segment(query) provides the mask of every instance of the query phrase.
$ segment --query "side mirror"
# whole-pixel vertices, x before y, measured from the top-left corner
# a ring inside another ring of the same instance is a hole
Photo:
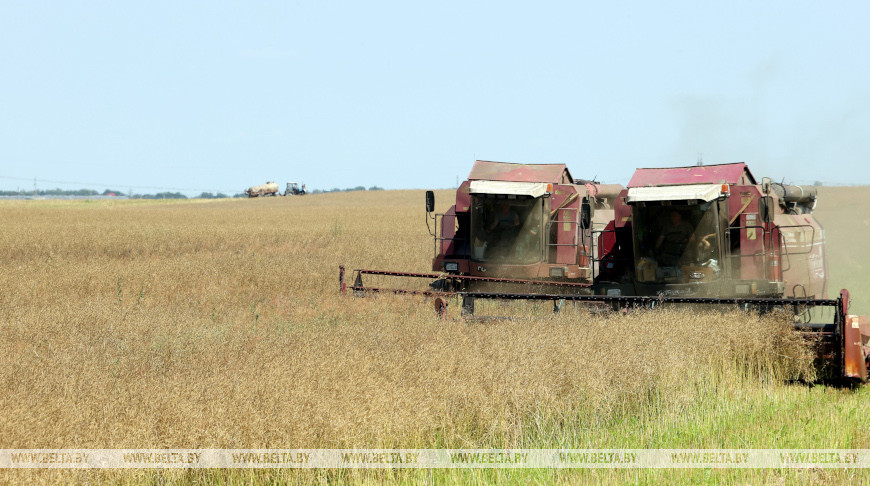
[[[770,193],[771,185],[771,179],[768,177],[763,177],[762,182],[762,193],[766,195]]]
[[[773,198],[770,196],[765,196],[760,198],[759,203],[759,212],[761,216],[762,222],[766,223],[770,223],[774,221],[774,215]]]
[[[434,199],[434,192],[430,190],[426,191],[425,195],[426,201],[426,212],[429,213],[433,212],[435,204]]]
[[[587,198],[581,205],[581,227],[586,228],[590,228],[593,214],[593,209],[590,203]]]

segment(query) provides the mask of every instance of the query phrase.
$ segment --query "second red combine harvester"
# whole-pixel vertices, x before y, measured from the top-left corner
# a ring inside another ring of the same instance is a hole
[[[766,178],[760,185],[744,163],[657,169],[638,169],[617,201],[615,225],[626,254],[631,257],[631,295],[669,295],[680,296],[826,298],[827,273],[824,250],[824,232],[812,213],[816,203],[816,190],[772,183]]]
[[[772,183],[767,177],[759,183],[744,163],[686,167],[637,169],[627,187],[574,179],[564,164],[540,165],[477,161],[468,178],[457,190],[455,204],[444,214],[434,214],[434,193],[426,193],[427,224],[434,221],[435,254],[432,273],[415,273],[355,270],[353,290],[433,294],[438,312],[446,312],[447,296],[460,296],[464,313],[473,314],[475,299],[527,300],[552,300],[557,311],[565,300],[619,308],[676,305],[737,306],[762,312],[785,308],[795,314],[795,327],[820,337],[821,354],[831,374],[864,381],[867,377],[870,329],[867,317],[848,314],[849,294],[845,290],[832,300],[828,295],[824,232],[812,213],[817,201],[816,189]],[[430,279],[428,290],[370,288],[362,284],[366,274]],[[828,311],[827,322],[815,322]],[[344,290],[344,269],[340,275]]]

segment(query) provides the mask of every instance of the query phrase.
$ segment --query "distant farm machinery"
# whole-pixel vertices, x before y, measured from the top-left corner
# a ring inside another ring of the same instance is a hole
[[[249,187],[244,192],[249,198],[269,196],[281,196],[280,189],[277,183],[271,181],[264,184]],[[306,188],[304,183],[300,185],[295,182],[287,182],[283,196],[299,195],[303,195],[307,194]]]
[[[763,313],[781,309],[794,315],[795,328],[818,338],[819,355],[831,375],[866,382],[870,345],[870,322],[866,317],[849,314],[849,293],[843,289],[835,299],[828,298],[824,231],[812,213],[818,197],[813,189],[772,183],[766,178],[759,184],[744,163],[637,170],[627,187],[574,179],[563,164],[538,165],[477,161],[467,179],[456,191],[456,202],[443,214],[434,214],[434,194],[426,191],[426,213],[435,248],[431,274],[372,270],[352,270],[350,289],[355,293],[384,292],[430,296],[439,314],[446,315],[450,299],[459,299],[463,315],[474,315],[476,301],[509,301],[552,302],[554,312],[566,303],[613,310],[682,306],[718,308],[733,307]],[[403,285],[365,285],[364,280],[407,280]],[[339,270],[342,293],[348,289],[344,266]],[[812,322],[824,314],[826,322]]]

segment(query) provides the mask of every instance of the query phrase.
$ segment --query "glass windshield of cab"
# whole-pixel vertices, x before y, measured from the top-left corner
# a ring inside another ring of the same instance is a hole
[[[524,264],[535,263],[541,261],[543,244],[543,198],[535,198],[520,196],[501,196],[478,194],[472,194],[471,221],[472,261]]]
[[[720,276],[721,248],[718,226],[718,208],[715,201],[701,204],[683,204],[639,203],[633,207],[632,225],[634,237],[635,270],[637,280],[641,282],[672,283],[687,283],[711,280]]]

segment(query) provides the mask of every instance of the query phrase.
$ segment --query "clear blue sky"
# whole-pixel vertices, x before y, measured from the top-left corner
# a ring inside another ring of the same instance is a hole
[[[119,189],[138,186],[234,191],[268,180],[306,182],[310,189],[378,185],[388,188],[448,187],[467,175],[474,158],[520,162],[565,162],[576,176],[626,184],[635,166],[692,165],[701,152],[706,163],[748,161],[754,173],[795,182],[870,183],[870,5],[863,1],[729,2],[412,2],[50,2],[5,0],[0,7],[0,172],[0,189],[33,188],[32,179],[108,183]],[[40,187],[79,188],[82,184],[39,183]]]

